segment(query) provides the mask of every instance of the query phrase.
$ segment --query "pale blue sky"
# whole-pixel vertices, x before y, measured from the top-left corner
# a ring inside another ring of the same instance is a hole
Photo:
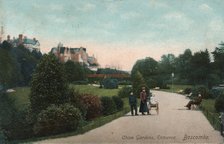
[[[40,40],[42,52],[48,52],[54,46],[61,42],[66,46],[73,47],[78,47],[82,46],[86,47],[90,55],[95,54],[102,66],[109,65],[118,66],[123,69],[130,70],[137,59],[149,56],[159,60],[162,54],[174,53],[177,56],[187,48],[197,51],[207,48],[211,51],[222,41],[224,41],[224,0],[0,0],[0,24],[4,25],[6,35],[17,36],[21,33],[29,37],[35,37]]]

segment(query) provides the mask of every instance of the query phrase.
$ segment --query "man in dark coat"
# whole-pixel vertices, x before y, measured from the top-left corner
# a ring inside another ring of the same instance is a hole
[[[196,104],[194,105],[199,105],[202,101],[202,97],[200,93],[197,98],[194,100],[189,101],[187,105],[184,107],[187,107],[190,111],[191,105]]]
[[[139,115],[137,113],[137,100],[136,96],[133,95],[133,92],[131,92],[129,96],[129,103],[131,110],[132,117],[134,115],[133,110],[135,110],[135,115]]]

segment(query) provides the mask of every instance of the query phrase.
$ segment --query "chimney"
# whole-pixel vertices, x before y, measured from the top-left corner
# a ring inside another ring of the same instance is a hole
[[[7,36],[7,41],[10,41],[10,35]]]
[[[19,44],[22,44],[23,42],[23,35],[21,34],[19,34]]]

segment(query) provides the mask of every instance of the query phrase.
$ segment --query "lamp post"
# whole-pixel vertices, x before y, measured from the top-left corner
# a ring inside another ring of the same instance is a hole
[[[173,82],[174,74],[173,71],[171,75],[172,79],[172,94],[173,92]]]

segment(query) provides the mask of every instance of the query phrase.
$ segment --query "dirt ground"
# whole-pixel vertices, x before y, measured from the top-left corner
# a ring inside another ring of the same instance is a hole
[[[224,139],[220,135],[219,131],[215,131],[201,111],[197,110],[187,110],[184,106],[189,100],[183,96],[178,94],[157,91],[153,91],[159,103],[160,110],[158,116],[155,110],[151,111],[152,115],[147,115],[131,116],[130,113],[111,122],[105,125],[98,128],[92,130],[81,135],[67,137],[63,138],[51,139],[35,142],[40,144],[45,143],[76,144],[97,143],[123,143],[121,144],[130,143],[182,143],[204,143],[224,144]]]

